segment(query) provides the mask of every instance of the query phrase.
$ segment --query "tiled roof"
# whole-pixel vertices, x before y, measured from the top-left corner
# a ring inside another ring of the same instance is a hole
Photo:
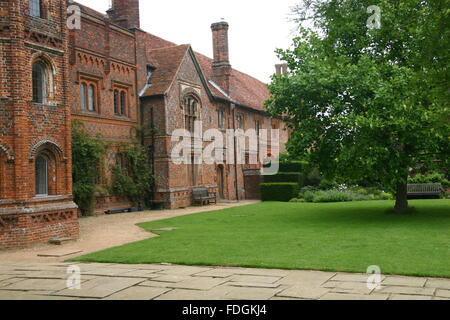
[[[153,63],[156,68],[153,76],[152,85],[144,94],[145,96],[162,94],[166,92],[173,80],[184,56],[190,45],[178,45],[149,33],[145,33],[147,40],[148,57],[149,61]],[[230,91],[229,96],[225,95],[215,86],[208,82],[208,86],[213,95],[220,98],[229,100],[230,99],[241,105],[260,111],[264,111],[264,103],[269,97],[269,91],[266,84],[246,74],[232,68],[230,83]],[[199,53],[195,52],[196,57],[207,81],[210,81],[213,73],[212,68],[212,59]],[[106,15],[80,4],[75,3],[81,7],[83,12],[101,19],[105,19]]]
[[[232,69],[230,81],[230,92],[229,94],[233,100],[240,104],[257,110],[264,111],[264,103],[269,97],[269,92],[266,84],[246,74],[234,69]],[[210,58],[196,52],[197,59],[207,79],[211,79],[213,74],[212,65],[213,60]],[[224,96],[213,87],[213,93],[218,93],[219,97]]]
[[[150,50],[148,52],[148,56],[151,60],[156,62],[156,68],[152,76],[151,85],[144,94],[144,96],[150,96],[164,94],[169,88],[175,77],[179,67],[190,45],[181,45],[179,46],[173,46]]]

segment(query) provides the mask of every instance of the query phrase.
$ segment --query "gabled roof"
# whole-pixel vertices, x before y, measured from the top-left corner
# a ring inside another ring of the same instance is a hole
[[[213,73],[212,66],[213,59],[197,52],[193,52],[189,45],[178,45],[149,33],[145,32],[146,41],[146,45],[148,49],[147,55],[149,62],[153,63],[156,69],[153,75],[152,85],[142,95],[149,96],[163,94],[168,90],[175,77],[183,58],[188,50],[194,53],[194,63],[198,63],[203,74],[201,75],[209,91],[209,93],[216,97],[224,100],[228,100],[239,105],[259,111],[264,111],[264,103],[269,97],[269,91],[266,84],[249,75],[232,68],[230,83],[230,91],[228,95],[216,84],[211,81]],[[107,19],[106,15],[96,11],[86,6],[76,3],[81,7],[83,12],[100,19]]]
[[[261,111],[264,111],[264,103],[269,97],[269,91],[266,84],[250,76],[235,69],[232,69],[230,81],[230,91],[229,95],[234,102],[247,107]],[[207,79],[212,79],[213,72],[212,67],[213,59],[209,58],[202,54],[196,53],[197,58]]]
[[[170,87],[174,79],[184,57],[185,57],[186,53],[190,46],[188,45],[181,45],[179,46],[173,46],[150,50],[147,53],[148,57],[155,63],[154,67],[156,68],[152,76],[151,85],[142,96],[151,96],[165,94]]]

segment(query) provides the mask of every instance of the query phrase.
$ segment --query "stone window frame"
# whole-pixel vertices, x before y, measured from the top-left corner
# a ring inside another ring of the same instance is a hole
[[[202,106],[200,98],[195,94],[191,92],[184,96],[183,100],[184,120],[183,118],[184,129],[188,130],[191,134],[194,133],[195,127],[195,121],[201,121],[201,112]]]
[[[98,81],[88,79],[83,77],[80,81],[79,85],[80,93],[80,107],[79,107],[81,111],[85,111],[93,113],[100,113],[100,101],[99,86]],[[90,101],[90,93],[89,91],[92,87],[93,92],[92,103],[92,107]],[[85,104],[83,107],[82,98],[83,96]],[[84,90],[84,96],[82,91],[82,90]]]
[[[236,129],[241,129],[245,131],[245,117],[244,113],[240,112],[239,111],[236,115]],[[240,125],[241,123],[241,127]],[[239,120],[240,119],[242,120]]]
[[[76,80],[75,83],[77,84],[80,91],[79,95],[80,99],[79,105],[77,109],[83,112],[85,112],[101,114],[102,107],[101,92],[104,88],[104,84],[103,77],[98,75],[82,72],[77,72]],[[94,87],[94,110],[89,110],[88,105],[88,90],[90,84]],[[86,108],[84,109],[82,108],[81,97],[81,89],[83,83],[87,87],[85,88]]]
[[[31,77],[31,101],[38,104],[47,105],[51,104],[55,97],[55,79],[56,71],[55,67],[51,58],[44,54],[39,54],[31,59],[31,68],[32,72]],[[42,76],[41,91],[42,89],[41,95],[42,95],[41,99],[36,99],[35,92],[35,80],[34,68],[36,64],[41,67],[43,72]]]
[[[226,124],[227,120],[226,114],[225,107],[219,107],[217,112],[218,118],[218,128],[222,130],[224,130],[228,127],[227,126]]]
[[[132,85],[116,81],[113,80],[111,86],[111,90],[113,94],[113,111],[115,116],[119,117],[123,117],[130,118],[131,116],[131,101]]]

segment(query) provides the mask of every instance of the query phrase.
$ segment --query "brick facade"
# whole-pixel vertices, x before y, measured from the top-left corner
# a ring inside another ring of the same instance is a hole
[[[141,143],[136,137],[136,126],[142,126],[144,134],[143,143],[148,148],[156,181],[153,200],[167,208],[187,207],[192,203],[192,189],[201,186],[217,192],[221,198],[232,200],[258,197],[259,165],[237,165],[226,163],[191,165],[176,165],[169,158],[175,143],[170,139],[173,131],[185,127],[188,114],[187,99],[194,99],[198,107],[195,117],[203,122],[203,131],[214,128],[224,130],[237,128],[238,117],[244,130],[254,128],[258,122],[261,129],[283,128],[283,124],[264,113],[263,104],[269,95],[265,84],[232,68],[228,52],[228,24],[224,22],[212,24],[214,60],[195,52],[189,45],[179,46],[140,29],[139,0],[112,0],[112,7],[105,15],[76,3],[81,9],[81,30],[68,30],[66,23],[68,2],[61,0],[40,0],[39,17],[31,15],[29,4],[31,0],[0,0],[0,247],[25,246],[57,236],[78,236],[77,208],[72,199],[71,152],[71,120],[82,121],[91,135],[101,135],[110,144],[102,166],[101,184],[107,185],[111,177],[111,168],[115,161],[119,144]],[[130,207],[129,201],[111,195],[98,198],[95,207],[98,213],[113,209]],[[46,177],[44,187],[41,183],[42,160],[45,162]],[[281,152],[289,133],[283,129],[281,133]],[[200,149],[206,148],[212,140],[202,139]],[[36,89],[35,82],[40,79],[46,86]],[[270,144],[262,148],[270,155]]]
[[[25,246],[57,236],[78,236],[77,210],[72,198],[70,111],[68,101],[67,81],[68,77],[68,36],[66,26],[66,1],[50,0],[43,1],[39,17],[30,15],[29,1],[13,1],[0,1],[0,161],[0,247],[9,246]],[[37,195],[35,172],[38,157],[44,162],[47,175],[45,189],[41,188],[41,194]],[[34,68],[41,68],[39,74],[43,84],[40,90],[33,91],[32,78]]]

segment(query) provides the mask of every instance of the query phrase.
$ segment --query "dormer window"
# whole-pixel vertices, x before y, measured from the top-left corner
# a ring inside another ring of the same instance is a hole
[[[42,7],[41,0],[29,0],[29,14],[34,17],[42,18]]]

